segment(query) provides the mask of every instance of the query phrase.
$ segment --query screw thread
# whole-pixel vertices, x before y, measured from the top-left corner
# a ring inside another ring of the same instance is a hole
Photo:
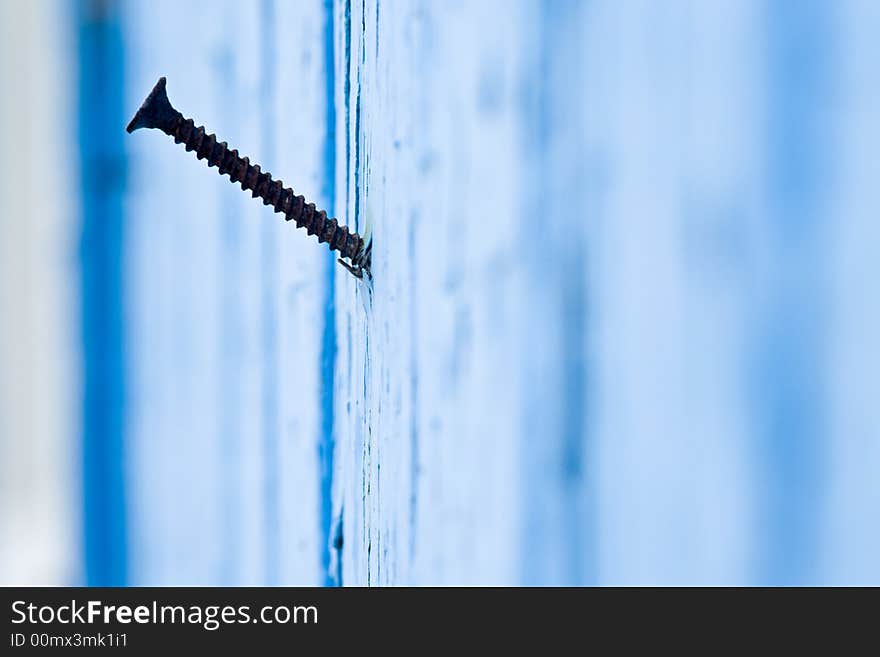
[[[183,143],[187,151],[193,151],[198,159],[205,159],[209,166],[217,167],[220,175],[228,175],[232,183],[240,182],[242,190],[252,191],[252,198],[261,198],[265,206],[272,206],[275,212],[283,214],[288,222],[293,220],[298,228],[305,228],[309,235],[316,235],[319,242],[327,243],[330,249],[339,251],[342,256],[350,259],[355,266],[363,265],[364,244],[362,239],[357,233],[353,233],[344,225],[340,225],[335,218],[328,218],[325,210],[316,210],[315,203],[307,203],[302,195],[296,195],[291,188],[285,188],[281,180],[274,180],[269,172],[262,172],[259,164],[251,164],[248,157],[241,157],[236,149],[229,149],[225,141],[219,142],[213,133],[207,134],[204,126],[195,126],[194,121],[175,110],[177,115],[171,126],[160,128],[178,143]]]

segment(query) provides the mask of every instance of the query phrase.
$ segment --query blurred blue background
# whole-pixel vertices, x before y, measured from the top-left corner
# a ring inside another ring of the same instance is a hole
[[[0,0],[0,467],[0,581],[4,584],[880,584],[880,294],[880,191],[880,3],[869,0],[782,2],[763,0],[432,2],[417,0],[260,0],[240,2]],[[327,252],[155,130],[126,135],[123,128],[161,74],[173,105],[339,219],[374,239],[372,285],[355,281]]]

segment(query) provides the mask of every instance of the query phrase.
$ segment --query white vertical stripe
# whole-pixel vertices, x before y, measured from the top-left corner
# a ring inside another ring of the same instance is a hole
[[[63,3],[40,1],[23,3],[0,2],[0,147],[6,153],[0,177],[0,581],[4,584],[68,584],[77,582],[80,550],[79,519],[80,502],[79,481],[80,390],[76,355],[80,336],[76,297],[78,230],[79,225],[77,186],[74,163],[76,141],[75,63],[68,11]]]

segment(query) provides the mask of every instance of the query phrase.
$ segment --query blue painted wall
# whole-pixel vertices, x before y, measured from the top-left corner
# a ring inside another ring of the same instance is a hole
[[[172,3],[80,4],[79,23],[84,399],[83,411],[85,560],[89,583],[186,584],[633,584],[688,583],[756,584],[877,583],[878,415],[876,264],[876,55],[880,16],[872,3],[671,2],[434,3],[411,0],[328,0]],[[352,279],[329,254],[158,133],[123,134],[121,128],[159,75],[167,75],[171,102],[330,213],[374,237],[372,285]]]

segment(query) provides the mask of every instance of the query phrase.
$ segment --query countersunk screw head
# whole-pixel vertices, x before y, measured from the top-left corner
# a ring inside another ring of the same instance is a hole
[[[126,128],[128,134],[142,128],[159,129],[175,139],[175,143],[183,143],[187,151],[194,151],[198,159],[205,159],[208,165],[216,167],[221,175],[228,175],[232,183],[240,182],[242,189],[251,191],[254,198],[261,198],[264,204],[273,206],[274,211],[284,214],[287,221],[294,220],[297,226],[306,228],[308,234],[317,236],[319,242],[327,242],[331,250],[338,250],[343,258],[349,258],[350,264],[340,258],[339,262],[358,278],[370,273],[370,247],[357,233],[351,232],[334,218],[329,218],[323,210],[317,211],[313,203],[306,203],[304,197],[296,195],[279,180],[273,180],[269,172],[262,172],[260,165],[251,165],[248,157],[240,157],[237,150],[228,148],[226,142],[218,142],[214,134],[207,134],[203,126],[196,127],[192,119],[187,119],[171,105],[166,92],[166,77],[161,77]]]
[[[168,99],[166,89],[166,78],[161,76],[158,81],[126,128],[128,133],[143,128],[156,128],[165,131],[172,129],[179,113],[173,107]]]

